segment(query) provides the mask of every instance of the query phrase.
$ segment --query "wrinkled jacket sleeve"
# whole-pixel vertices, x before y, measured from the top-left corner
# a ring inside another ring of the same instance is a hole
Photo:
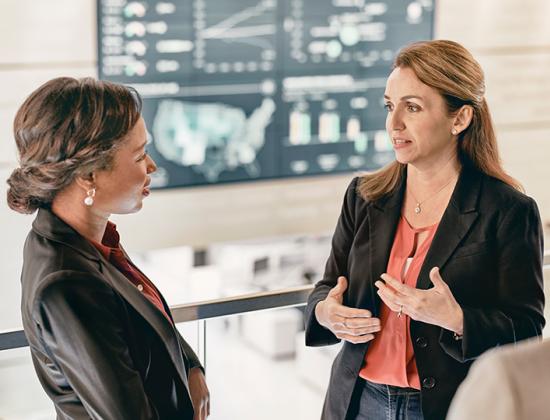
[[[197,367],[201,368],[204,373],[204,369],[200,362],[198,357],[191,347],[182,336],[176,328],[176,330],[178,339],[184,358],[188,363],[188,370]],[[186,373],[189,374],[189,371]]]
[[[329,292],[337,283],[338,276],[344,276],[348,277],[348,258],[350,249],[354,238],[355,224],[355,209],[357,198],[357,188],[358,178],[354,178],[347,189],[339,218],[332,240],[331,251],[325,267],[323,279],[318,282],[309,297],[305,314],[306,329],[305,336],[307,346],[320,346],[334,344],[340,341],[332,332],[320,325],[317,321],[315,314],[315,307],[320,301],[325,299]]]
[[[61,406],[65,404],[72,405],[64,410],[76,419],[157,419],[158,415],[148,400],[140,375],[134,367],[126,342],[124,328],[121,322],[124,316],[120,299],[110,287],[102,281],[80,272],[65,271],[50,275],[37,292],[33,307],[33,317],[48,352],[48,356],[62,372],[68,383],[66,398],[60,398],[56,403]],[[80,399],[82,405],[70,404],[76,399]]]
[[[544,305],[543,272],[543,235],[541,221],[536,203],[526,196],[513,205],[504,215],[498,226],[496,242],[497,268],[495,293],[499,303],[491,307],[462,307],[464,315],[463,340],[455,341],[451,332],[442,329],[440,342],[444,350],[455,359],[462,362],[474,359],[489,349],[503,344],[516,342],[527,338],[541,335],[545,322],[543,313]]]

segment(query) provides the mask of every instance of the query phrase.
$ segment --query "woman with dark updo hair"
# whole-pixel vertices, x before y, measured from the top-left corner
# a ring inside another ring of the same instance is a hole
[[[30,95],[17,112],[14,124],[14,133],[21,165],[9,177],[8,205],[17,212],[30,214],[39,210],[25,244],[22,274],[22,318],[36,372],[44,389],[53,402],[59,419],[205,419],[209,414],[209,395],[202,367],[197,357],[176,329],[170,310],[158,289],[130,260],[120,244],[116,226],[108,220],[111,214],[127,214],[140,210],[143,199],[149,195],[150,174],[156,170],[156,165],[146,152],[146,129],[141,114],[141,99],[133,89],[112,83],[90,79],[57,78],[45,83]]]

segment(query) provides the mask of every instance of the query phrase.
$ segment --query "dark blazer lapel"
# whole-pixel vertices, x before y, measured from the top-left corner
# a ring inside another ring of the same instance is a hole
[[[104,258],[98,250],[89,242],[68,225],[48,210],[40,209],[38,214],[33,224],[33,229],[43,236],[71,247],[88,259],[98,262],[99,268],[104,275],[104,279],[149,323],[161,338],[183,382],[187,386],[188,382],[182,354],[178,339],[173,327],[164,316],[120,271]]]
[[[376,292],[374,284],[386,270],[396,230],[398,225],[406,183],[405,171],[399,186],[391,194],[372,203],[368,206],[367,211],[369,224],[370,242],[370,270],[371,268],[369,285],[372,302],[372,307],[374,310],[374,316],[378,316],[379,306],[380,300]]]
[[[172,349],[167,345],[169,351],[175,365],[178,366],[177,361],[182,360],[182,354],[184,351],[181,347],[177,335],[174,330],[176,327],[170,308],[163,295],[154,283],[150,280],[152,285],[159,295],[166,312],[174,324],[173,328],[170,329],[170,337],[173,338],[174,336],[178,346],[172,346]],[[121,244],[120,246],[124,254],[132,266],[145,277],[149,277],[138,268],[133,262],[122,246]],[[182,379],[187,389],[189,390],[187,374],[183,374]],[[181,368],[178,368],[178,372],[182,375],[182,371],[186,373],[185,364],[183,364]],[[164,327],[165,324],[165,318],[162,314],[159,319]],[[159,314],[158,309],[153,306],[155,315]],[[146,303],[150,303],[147,299]],[[165,339],[164,343],[168,343]],[[158,330],[156,332],[160,334]]]
[[[150,281],[153,287],[159,295],[160,298],[162,302],[164,308],[167,314],[170,318],[174,324],[175,324],[170,308],[161,292],[160,291],[154,283],[149,278],[146,274],[142,272],[140,268],[135,265],[120,243],[119,246],[121,249],[126,258],[132,267],[139,272],[139,273]]]
[[[425,259],[418,277],[416,287],[419,289],[426,289],[430,288],[432,284],[429,278],[429,271],[436,266],[442,269],[454,251],[459,245],[478,217],[477,206],[481,185],[481,177],[479,172],[468,164],[465,164],[462,170],[448,206],[444,213]]]
[[[101,256],[102,267],[106,279],[119,294],[123,296],[126,301],[149,323],[161,338],[166,347],[175,366],[182,380],[187,387],[188,383],[180,346],[174,330],[175,326],[170,325],[166,318],[153,303],[148,300],[119,270]]]

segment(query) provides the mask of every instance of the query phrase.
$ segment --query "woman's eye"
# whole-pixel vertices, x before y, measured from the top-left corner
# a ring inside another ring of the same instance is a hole
[[[414,104],[409,104],[407,107],[408,111],[413,112],[418,112],[420,109],[420,107]]]
[[[146,151],[143,155],[138,158],[138,162],[142,161],[147,157],[148,153]]]
[[[390,110],[391,112],[393,108],[391,104],[390,103],[386,103],[385,102],[384,107],[389,113]]]

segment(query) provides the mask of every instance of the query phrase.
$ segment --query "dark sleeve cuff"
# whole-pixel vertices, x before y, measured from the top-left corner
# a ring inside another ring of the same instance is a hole
[[[455,334],[451,331],[442,328],[440,333],[439,342],[441,346],[448,355],[452,357],[456,360],[462,363],[467,362],[469,359],[465,355],[464,349],[465,345],[466,336],[465,332],[461,339],[455,339]]]
[[[325,298],[323,297],[317,297],[308,303],[308,309],[310,312],[307,317],[308,321],[305,327],[306,331],[305,336],[306,346],[323,346],[336,344],[341,341],[332,332],[321,325],[317,320],[315,314],[315,308],[319,302]]]
[[[204,373],[205,371],[198,357],[191,347],[176,329],[177,334],[179,343],[183,353],[184,359],[186,359],[188,363],[189,370],[193,368],[199,367]]]

